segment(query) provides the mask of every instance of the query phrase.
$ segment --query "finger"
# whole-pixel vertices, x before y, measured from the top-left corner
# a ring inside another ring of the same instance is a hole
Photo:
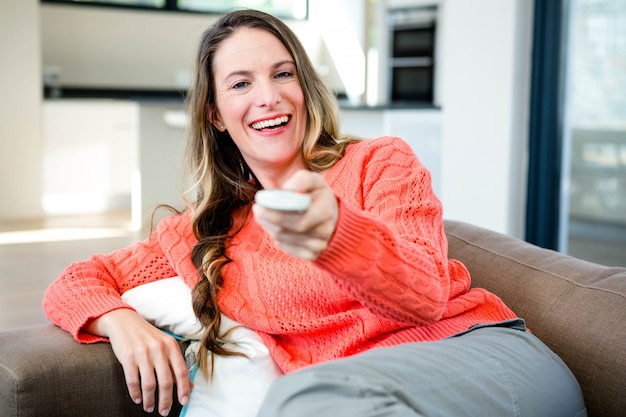
[[[276,235],[284,231],[292,231],[298,233],[304,233],[311,229],[309,216],[306,216],[302,214],[289,214],[277,210],[263,209],[265,211],[257,216],[257,221],[272,235]]]
[[[325,249],[334,230],[334,223],[323,217],[321,218],[316,215],[301,215],[290,213],[283,213],[278,211],[262,208],[261,206],[253,208],[256,220],[267,232],[275,241],[294,246],[300,245],[308,247],[310,251],[316,254]]]
[[[181,405],[185,405],[188,400],[190,389],[190,383],[187,372],[187,368],[181,351],[177,342],[172,338],[167,338],[162,345],[154,346],[153,355],[154,367],[157,380],[158,390],[158,410],[160,415],[167,416],[173,404],[173,396],[174,384],[178,384],[178,397]]]
[[[171,358],[171,369],[175,379],[175,383],[177,387],[177,393],[180,404],[184,406],[188,403],[192,386],[192,382],[190,380],[188,370],[183,356],[179,349],[176,349]]]
[[[284,227],[282,225],[284,217],[283,218],[284,213],[280,211],[265,208],[255,203],[252,208],[255,219],[271,236],[278,232]]]
[[[275,223],[268,219],[265,215],[261,214],[256,215],[256,212],[254,216],[256,221],[269,235],[273,237],[279,232],[280,232],[281,226]]]
[[[276,245],[280,248],[285,252],[295,257],[307,260],[314,261],[320,256],[321,250],[314,250],[309,246],[295,245],[283,242],[276,241]]]
[[[288,234],[284,234],[274,238],[274,240],[277,246],[286,252],[294,256],[310,260],[315,260],[328,246],[328,240],[319,238],[313,238],[301,235]]]
[[[316,189],[326,187],[326,185],[321,175],[310,171],[304,170],[298,170],[283,184],[282,188],[289,190],[308,193],[313,191]]]
[[[285,229],[303,233],[311,230],[319,223],[324,220],[320,215],[314,211],[308,210],[304,212],[290,212],[266,208],[256,204],[253,207],[253,212],[257,221],[270,232],[277,232],[281,229]]]
[[[282,233],[273,238],[277,242],[275,243],[285,246],[298,246],[306,249],[313,252],[320,252],[324,250],[328,245],[327,240],[322,238],[311,237],[306,235],[295,234],[289,233]]]
[[[146,365],[145,367],[140,366],[140,382],[142,395],[143,407],[144,411],[151,413],[155,410],[155,393],[157,384],[153,366]]]
[[[328,222],[323,222],[311,229],[304,227],[300,228],[296,227],[292,228],[288,227],[279,228],[268,233],[276,240],[286,243],[296,245],[300,244],[306,246],[315,247],[326,246],[329,241],[333,231],[332,225]]]
[[[173,394],[174,382],[172,371],[168,363],[161,362],[156,364],[155,369],[156,376],[158,383],[158,411],[160,415],[167,416],[172,406],[173,399],[172,398]]]
[[[123,364],[124,375],[128,391],[131,398],[135,404],[142,404],[142,395],[139,375],[139,371],[136,365]]]

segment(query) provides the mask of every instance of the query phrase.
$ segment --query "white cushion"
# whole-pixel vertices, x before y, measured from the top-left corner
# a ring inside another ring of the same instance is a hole
[[[181,417],[250,417],[255,416],[272,381],[282,374],[271,357],[268,350],[257,333],[222,314],[220,330],[223,335],[228,329],[232,329],[225,346],[231,350],[244,353],[247,357],[227,356],[214,356],[214,371],[212,380],[207,380],[202,373],[193,369],[191,374],[194,384],[189,403],[182,411]],[[186,339],[196,340],[191,343],[187,351],[197,352],[203,328],[195,317],[191,304],[191,290],[178,276],[142,285],[128,291],[122,295],[123,300],[136,309],[139,314],[154,325]]]

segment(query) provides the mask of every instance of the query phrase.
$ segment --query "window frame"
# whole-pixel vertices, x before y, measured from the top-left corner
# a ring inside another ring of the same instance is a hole
[[[115,8],[118,9],[160,12],[189,13],[194,14],[217,15],[225,13],[230,9],[226,9],[220,12],[210,11],[191,10],[178,7],[178,0],[165,0],[163,7],[148,6],[98,2],[83,2],[75,0],[39,0],[43,4],[53,4],[86,7]],[[309,0],[302,0],[306,2],[306,9],[305,16],[301,18],[277,12],[269,12],[280,19],[291,20],[308,20],[309,16]]]

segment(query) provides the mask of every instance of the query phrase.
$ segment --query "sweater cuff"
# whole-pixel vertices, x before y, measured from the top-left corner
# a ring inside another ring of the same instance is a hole
[[[103,296],[94,296],[90,299],[91,303],[89,306],[77,305],[71,317],[76,317],[75,321],[70,324],[71,329],[69,329],[77,342],[87,344],[99,342],[108,342],[109,338],[102,336],[96,335],[89,333],[84,330],[89,322],[102,316],[107,313],[121,308],[125,308],[136,311],[133,307],[125,303],[120,299]],[[97,310],[92,306],[98,306]]]
[[[346,257],[349,253],[351,256],[363,256],[367,259],[367,235],[372,232],[372,219],[368,219],[368,214],[354,207],[340,198],[338,198],[339,214],[336,228],[327,248],[322,252],[315,262],[326,269],[333,271],[342,271],[346,264]]]

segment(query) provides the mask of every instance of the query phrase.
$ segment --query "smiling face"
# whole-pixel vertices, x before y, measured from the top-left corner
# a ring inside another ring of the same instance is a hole
[[[213,60],[213,70],[215,83],[216,111],[210,120],[218,130],[228,132],[249,166],[266,189],[278,187],[295,171],[306,167],[300,152],[305,133],[306,117],[303,92],[297,76],[295,62],[285,47],[275,36],[264,30],[242,27],[237,30],[218,47]]]

